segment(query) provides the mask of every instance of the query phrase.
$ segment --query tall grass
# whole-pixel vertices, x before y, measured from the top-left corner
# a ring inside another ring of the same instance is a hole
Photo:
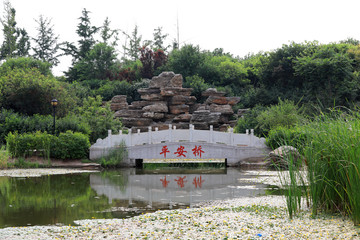
[[[322,115],[309,124],[300,127],[307,137],[303,145],[299,150],[306,160],[307,166],[307,176],[308,186],[305,193],[310,197],[312,204],[312,215],[315,217],[319,210],[332,213],[337,212],[345,213],[350,216],[355,224],[360,224],[360,123],[360,115],[355,112],[348,114],[339,113],[330,115]],[[293,205],[289,211],[290,216],[297,206],[292,203],[299,200],[295,189],[303,187],[295,180],[300,169],[289,166],[290,185],[289,189],[293,189],[295,192],[293,197],[288,197],[288,204]],[[291,162],[291,158],[287,160]]]
[[[5,146],[1,146],[0,149],[0,169],[8,168],[7,167],[8,160],[9,158],[9,154],[7,150],[6,151]]]
[[[319,209],[332,212],[339,211],[345,212],[351,216],[355,224],[360,224],[360,176],[359,172],[360,168],[360,117],[356,112],[351,115],[338,115],[334,117],[323,116],[308,126],[306,130],[312,132],[311,141],[306,144],[304,148],[304,155],[308,162],[308,170],[310,185],[310,192],[313,202],[313,215]]]
[[[111,149],[107,155],[101,158],[100,157],[99,163],[100,163],[102,167],[108,168],[112,168],[120,166],[121,162],[128,157],[128,152],[126,147],[126,143],[123,141],[115,148]]]

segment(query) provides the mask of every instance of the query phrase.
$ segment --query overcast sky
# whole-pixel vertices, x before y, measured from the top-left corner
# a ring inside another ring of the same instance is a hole
[[[163,32],[169,34],[168,40],[170,44],[177,34],[177,18],[179,23],[179,32],[181,45],[188,43],[199,45],[202,50],[211,50],[222,47],[225,51],[241,57],[251,52],[270,51],[280,47],[292,41],[300,42],[317,40],[321,43],[336,42],[351,37],[360,40],[360,0],[241,0],[225,0],[221,1],[203,0],[83,0],[10,0],[11,5],[16,9],[16,18],[18,26],[26,29],[31,37],[35,37],[37,24],[35,20],[41,15],[52,19],[55,32],[61,37],[60,41],[77,42],[76,30],[80,17],[84,8],[91,12],[90,16],[92,24],[100,27],[107,16],[111,22],[111,27],[131,33],[136,23],[143,39],[152,39],[153,30],[158,27],[163,27]],[[62,63],[54,71],[55,75],[59,75],[69,67],[70,59],[59,59]],[[4,12],[2,3],[0,7],[2,17]],[[120,34],[120,42],[125,40]],[[1,31],[0,40],[4,39]]]

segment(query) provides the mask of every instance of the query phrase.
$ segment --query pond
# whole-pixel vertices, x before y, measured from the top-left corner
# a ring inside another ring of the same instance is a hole
[[[193,169],[177,169],[156,169],[152,170],[136,169],[122,169],[114,171],[106,171],[91,173],[85,173],[61,175],[50,175],[30,178],[0,177],[0,228],[18,226],[45,225],[74,225],[74,220],[87,219],[120,218],[126,218],[148,212],[170,209],[193,207],[202,202],[271,194],[271,186],[251,181],[256,178],[257,174],[252,174],[233,168]]]

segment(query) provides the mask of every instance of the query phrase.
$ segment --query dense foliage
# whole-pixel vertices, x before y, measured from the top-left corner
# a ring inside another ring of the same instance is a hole
[[[59,159],[80,159],[88,157],[88,150],[90,146],[89,137],[81,133],[73,133],[72,131],[68,131],[57,136],[51,135],[45,132],[38,132],[33,133],[26,133],[22,134],[14,133],[9,133],[6,138],[7,144],[7,148],[11,156],[16,157],[24,157],[39,156],[47,158],[49,157]]]

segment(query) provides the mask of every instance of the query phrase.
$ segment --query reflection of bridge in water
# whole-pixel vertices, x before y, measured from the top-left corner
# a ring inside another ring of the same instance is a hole
[[[118,147],[122,141],[126,144],[128,152],[128,159],[123,160],[123,164],[129,166],[136,166],[136,160],[141,161],[145,159],[155,160],[155,162],[210,162],[216,159],[226,159],[228,166],[235,166],[242,161],[251,158],[263,158],[270,150],[265,144],[265,139],[254,136],[254,130],[248,131],[244,134],[234,133],[232,128],[227,132],[222,132],[214,131],[211,125],[209,130],[195,130],[192,124],[189,129],[179,129],[173,128],[169,123],[169,130],[158,131],[156,128],[154,132],[150,126],[147,132],[141,132],[124,134],[120,133],[114,135],[109,131],[108,137],[104,139],[98,139],[96,143],[90,147],[90,159],[96,159],[108,154],[109,150]],[[183,150],[180,153],[179,149]]]
[[[244,181],[240,179],[249,179],[249,175],[244,175],[235,169],[228,169],[227,174],[171,174],[160,174],[129,175],[127,185],[123,186],[117,185],[108,178],[101,177],[100,175],[92,174],[90,177],[90,185],[96,191],[98,195],[106,195],[111,203],[114,199],[123,200],[128,200],[130,207],[134,201],[140,201],[152,207],[153,204],[163,204],[168,205],[170,209],[176,204],[192,206],[198,203],[202,202],[254,196],[261,194],[265,194],[265,189],[268,185],[251,183]],[[129,169],[134,174],[135,169]]]

